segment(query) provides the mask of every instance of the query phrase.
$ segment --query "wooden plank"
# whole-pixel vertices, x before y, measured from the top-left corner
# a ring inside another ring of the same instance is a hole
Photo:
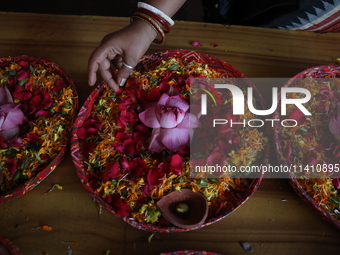
[[[49,254],[65,254],[70,241],[75,255],[106,254],[107,249],[113,254],[157,254],[170,251],[192,249],[212,251],[224,254],[245,254],[238,242],[247,241],[251,243],[258,254],[337,254],[340,247],[340,232],[317,215],[295,194],[286,179],[264,179],[258,191],[244,204],[238,210],[216,224],[191,232],[173,234],[157,233],[149,244],[147,239],[151,233],[135,229],[105,210],[101,212],[78,180],[69,152],[66,158],[49,177],[29,193],[10,202],[0,205],[0,233],[5,235],[15,243],[24,255]],[[229,62],[249,77],[290,77],[306,68],[316,65],[334,63],[335,58],[340,57],[340,34],[326,34],[233,26],[228,27],[217,24],[208,24],[182,21],[175,24],[164,45],[152,45],[147,53],[164,50],[184,48],[198,51],[215,56]],[[25,54],[49,59],[57,63],[67,71],[75,83],[82,103],[93,89],[87,85],[87,59],[105,34],[122,28],[130,21],[126,18],[82,16],[47,15],[0,12],[0,56]],[[50,233],[35,228],[46,223],[54,228]],[[63,189],[44,194],[56,183],[62,185]],[[267,96],[268,85],[260,85],[259,89]],[[189,44],[193,41],[201,41],[201,46],[193,47]],[[211,45],[218,44],[217,48]]]

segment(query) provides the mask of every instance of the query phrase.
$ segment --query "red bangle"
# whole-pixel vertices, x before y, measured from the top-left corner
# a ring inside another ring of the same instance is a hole
[[[154,19],[162,25],[164,33],[169,33],[170,31],[170,27],[169,25],[163,18],[156,14],[144,8],[138,8],[137,12],[138,11],[146,14],[149,16]]]
[[[131,17],[131,21],[133,21],[135,17],[136,18],[140,19],[150,25],[156,32],[159,37],[157,40],[157,38],[152,42],[159,44],[163,43],[165,39],[165,35],[163,30],[162,29],[155,20],[146,14],[141,12],[137,12]]]

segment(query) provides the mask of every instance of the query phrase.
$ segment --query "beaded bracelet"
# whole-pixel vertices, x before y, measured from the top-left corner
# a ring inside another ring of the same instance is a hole
[[[174,22],[170,17],[160,10],[144,2],[138,2],[137,5],[138,8],[143,8],[148,10],[159,16],[166,21],[169,25],[169,26],[173,26],[174,24]]]
[[[153,12],[152,12],[147,9],[143,8],[138,8],[138,10],[136,11],[141,12],[147,14],[149,16],[154,19],[161,25],[164,32],[165,33],[169,33],[170,31],[170,25],[161,17]]]
[[[130,20],[131,22],[136,18],[141,20],[150,25],[156,32],[159,38],[157,38],[152,42],[159,44],[163,43],[165,39],[165,34],[163,30],[155,20],[151,17],[144,13],[140,12],[135,12],[137,13],[134,13]]]

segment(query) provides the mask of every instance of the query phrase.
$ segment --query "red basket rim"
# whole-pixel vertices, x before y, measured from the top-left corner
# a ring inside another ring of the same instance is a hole
[[[11,254],[12,255],[21,255],[21,253],[20,253],[18,248],[8,239],[4,236],[0,234],[0,244],[2,244]]]

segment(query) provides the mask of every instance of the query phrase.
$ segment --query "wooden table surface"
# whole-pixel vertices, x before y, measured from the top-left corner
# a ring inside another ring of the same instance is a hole
[[[325,221],[297,196],[286,179],[264,179],[256,193],[243,205],[230,215],[219,222],[195,231],[168,234],[159,232],[148,243],[149,232],[135,229],[105,210],[100,213],[98,206],[82,186],[76,174],[70,154],[68,152],[63,162],[37,187],[23,196],[0,205],[0,234],[7,236],[20,250],[24,255],[66,255],[69,244],[74,255],[92,255],[119,254],[158,254],[165,252],[194,249],[234,255],[247,253],[239,246],[239,241],[248,241],[253,247],[256,254],[274,254],[278,255],[295,254],[340,254],[340,231]],[[220,25],[178,21],[162,45],[152,45],[148,53],[171,49],[190,49],[212,55],[230,63],[249,77],[290,77],[309,67],[322,64],[334,64],[336,58],[340,57],[340,34],[319,34],[315,33]],[[0,56],[17,55],[24,54],[53,60],[67,71],[76,85],[81,105],[93,89],[87,85],[87,61],[91,53],[103,36],[128,24],[129,18],[81,16],[45,15],[0,12]],[[269,87],[260,84],[259,88],[266,98],[270,91]],[[35,228],[44,224],[52,226],[53,230],[48,232]],[[44,194],[55,184],[61,184],[63,189]],[[201,41],[201,46],[193,47],[189,44],[193,41]],[[271,159],[275,163],[275,153]]]

